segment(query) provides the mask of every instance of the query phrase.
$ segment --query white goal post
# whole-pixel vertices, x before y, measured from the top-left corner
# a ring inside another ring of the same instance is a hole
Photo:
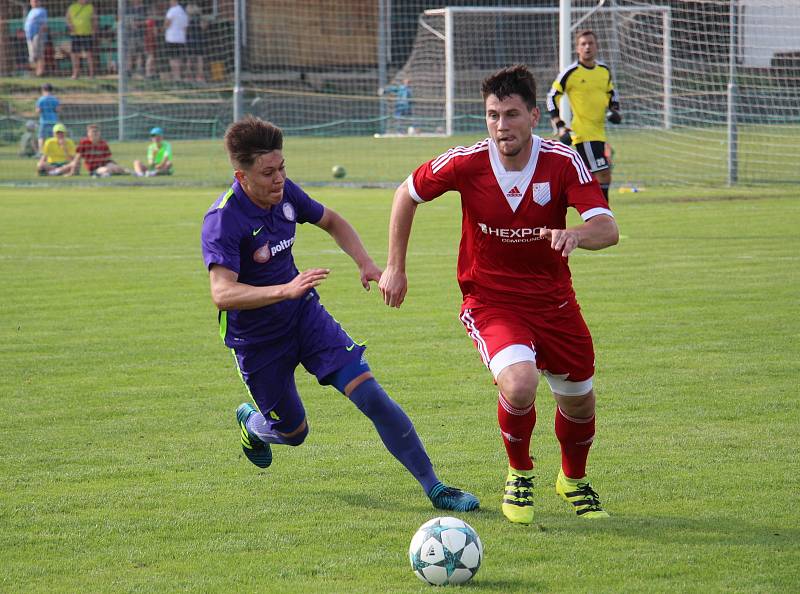
[[[460,41],[457,19],[464,16],[491,18],[499,16],[518,17],[537,15],[547,16],[557,19],[560,11],[559,7],[541,8],[503,7],[447,7],[443,8],[426,10],[420,18],[420,25],[440,39],[443,45],[444,71],[444,107],[445,133],[449,136],[455,133],[456,106],[459,99],[456,91],[458,78],[457,61],[457,45]],[[644,14],[658,17],[662,28],[660,65],[662,126],[670,129],[672,118],[671,9],[667,6],[637,6],[633,7],[619,6],[604,7],[597,12],[606,15],[625,15],[631,17],[635,15]],[[590,8],[571,8],[573,18],[578,19],[594,10]],[[443,25],[439,32],[425,18],[439,18]],[[610,36],[613,41],[620,33],[614,29],[618,21],[612,17]],[[558,61],[556,56],[540,56],[549,63]],[[548,84],[552,81],[539,80],[539,85]],[[555,78],[557,71],[553,70],[551,78]],[[530,56],[531,60],[536,60],[539,56]],[[551,36],[555,37],[556,30],[552,30]],[[573,54],[573,48],[568,51]]]

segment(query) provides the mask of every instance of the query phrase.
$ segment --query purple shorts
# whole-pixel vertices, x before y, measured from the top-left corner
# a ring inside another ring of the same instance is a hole
[[[300,364],[323,385],[329,384],[328,378],[335,372],[344,367],[360,360],[366,347],[356,343],[327,311],[316,296],[305,301],[294,324],[281,339],[244,348],[234,349],[235,358],[244,383],[262,414],[272,423],[271,428],[282,433],[289,433],[296,430],[305,417],[305,411],[294,381],[294,370]]]

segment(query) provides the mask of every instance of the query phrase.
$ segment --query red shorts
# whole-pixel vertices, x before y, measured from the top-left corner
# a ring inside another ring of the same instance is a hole
[[[591,335],[575,301],[571,300],[565,306],[544,312],[540,311],[527,311],[522,307],[487,305],[480,305],[468,308],[462,307],[461,320],[479,352],[484,362],[496,378],[505,367],[521,361],[533,361],[544,374],[554,392],[565,395],[582,395],[591,390],[594,371],[594,353]]]

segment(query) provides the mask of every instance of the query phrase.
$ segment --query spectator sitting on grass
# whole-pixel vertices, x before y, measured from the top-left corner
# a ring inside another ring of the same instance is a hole
[[[163,130],[159,127],[155,127],[150,130],[152,142],[148,147],[147,152],[147,167],[139,160],[134,160],[134,174],[138,177],[151,177],[159,175],[172,175],[173,171],[172,164],[173,155],[170,143],[163,139]]]
[[[66,127],[60,123],[56,123],[53,128],[54,136],[48,139],[44,144],[42,155],[37,165],[37,170],[40,175],[61,176],[71,176],[79,173],[80,160],[76,158],[76,151],[75,144],[67,135]]]
[[[100,127],[94,123],[87,126],[87,136],[80,140],[77,150],[76,160],[80,161],[82,159],[88,172],[91,176],[104,177],[108,177],[112,175],[125,175],[130,174],[130,171],[120,166],[112,160],[112,154],[108,144],[101,136]]]
[[[33,119],[26,122],[26,129],[20,137],[18,155],[20,157],[35,157],[38,153],[38,142],[36,136],[36,123]]]

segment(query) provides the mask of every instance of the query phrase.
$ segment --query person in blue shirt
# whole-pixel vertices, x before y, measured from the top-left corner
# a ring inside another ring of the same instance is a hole
[[[398,133],[402,133],[406,130],[405,125],[407,124],[412,113],[412,91],[410,85],[410,79],[404,78],[400,84],[395,85],[391,85],[382,90],[386,94],[394,95],[395,99],[394,106],[394,112],[395,122],[398,129]]]
[[[60,109],[60,101],[53,94],[53,87],[49,82],[41,86],[42,96],[37,99],[35,107],[36,111],[39,116],[39,151],[41,152],[44,142],[53,135],[53,127],[58,121],[58,117]]]
[[[25,34],[28,48],[29,62],[34,69],[36,76],[42,77],[45,65],[44,58],[44,50],[46,38],[48,16],[46,9],[42,7],[42,0],[30,0],[31,9],[26,16],[24,23]]]
[[[203,260],[209,272],[211,296],[219,311],[220,335],[233,353],[241,376],[256,407],[246,402],[238,407],[236,415],[241,435],[241,444],[247,458],[260,469],[272,464],[272,445],[300,446],[309,434],[309,426],[293,373],[300,364],[323,385],[335,387],[372,421],[387,450],[415,477],[437,509],[469,512],[480,507],[476,496],[441,483],[409,417],[378,383],[365,359],[365,345],[355,342],[323,306],[315,288],[326,279],[331,270],[320,267],[299,272],[292,256],[297,224],[310,223],[326,231],[359,268],[361,285],[366,289],[380,278],[381,272],[367,252],[354,228],[340,215],[308,196],[299,186],[287,178],[283,153],[283,137],[280,128],[250,115],[230,126],[225,135],[225,146],[234,169],[234,184],[216,200],[205,215],[201,237]]]

